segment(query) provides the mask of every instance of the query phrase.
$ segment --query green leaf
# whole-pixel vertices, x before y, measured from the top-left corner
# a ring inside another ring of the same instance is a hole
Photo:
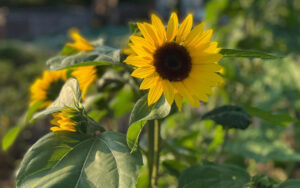
[[[231,165],[225,164],[204,164],[202,165],[196,165],[189,168],[183,171],[179,179],[179,188],[197,188],[201,187],[206,188],[241,188],[246,186],[250,180],[249,174],[243,169],[239,167]]]
[[[120,62],[120,50],[118,49],[113,48],[105,46],[97,46],[94,50],[90,51],[83,51],[72,55],[66,56],[62,56],[60,55],[52,58],[47,61],[46,63],[52,71],[53,70],[57,70],[66,68],[83,66],[94,65],[105,65],[116,64]]]
[[[147,120],[161,119],[165,117],[170,113],[171,107],[168,103],[163,96],[154,104],[150,106],[148,106],[148,104],[147,99],[148,95],[145,95],[137,101],[131,113],[129,124],[131,125],[128,130],[127,133],[127,142],[129,147],[134,151],[137,147],[139,136]]]
[[[131,110],[133,106],[133,100],[134,94],[131,88],[129,85],[125,85],[113,98],[109,104],[109,106],[114,112],[114,117],[117,118],[129,113]]]
[[[75,54],[79,52],[78,50],[70,46],[66,45],[65,45],[62,50],[60,54],[62,56],[69,56]]]
[[[287,113],[282,113],[274,114],[270,112],[254,107],[248,106],[244,106],[245,110],[252,116],[254,116],[262,119],[274,125],[280,125],[285,126],[291,124],[289,123],[293,123],[298,122],[298,120],[292,117]]]
[[[133,152],[137,149],[139,138],[140,135],[144,126],[147,121],[145,120],[143,121],[138,121],[132,124],[131,125],[128,129],[126,139],[127,139],[127,143],[129,147],[130,149],[131,147],[131,152]]]
[[[26,118],[26,122],[27,122],[31,119],[35,112],[37,112],[44,103],[44,101],[39,101],[30,106],[27,112]]]
[[[24,126],[20,125],[18,125],[14,127],[8,131],[5,135],[2,140],[2,150],[6,151],[14,142],[22,129],[23,129]]]
[[[48,187],[69,187],[120,188],[131,188],[135,187],[136,183],[142,163],[142,158],[139,152],[130,155],[125,136],[116,132],[108,131],[92,138],[82,134],[68,132],[52,133],[45,136],[32,146],[25,155],[17,175],[17,187],[29,187],[33,188]]]
[[[133,124],[135,122],[144,120],[148,120],[161,119],[167,116],[169,113],[171,109],[171,107],[167,101],[165,99],[163,95],[154,105],[148,106],[148,104],[147,99],[148,95],[146,95],[144,96],[138,100],[133,109],[131,114],[129,124]]]
[[[300,179],[289,179],[284,182],[280,184],[278,188],[299,188],[300,183]]]
[[[60,92],[58,97],[56,99],[49,107],[44,110],[33,115],[32,121],[36,120],[37,119],[61,110],[67,107],[74,107],[79,106],[81,98],[81,94],[80,87],[78,81],[74,78],[69,78],[63,86]]]
[[[250,116],[240,107],[238,106],[226,105],[214,109],[211,111],[207,113],[202,116],[202,119],[209,119],[214,121],[218,124],[222,125],[225,129],[233,128],[238,129],[245,129],[250,125],[251,121]]]
[[[11,147],[17,138],[20,133],[25,127],[27,125],[26,118],[26,113],[24,113],[18,120],[18,121],[17,125],[12,128],[6,133],[2,139],[2,150],[5,151]]]
[[[274,59],[281,58],[281,57],[274,55],[259,51],[246,50],[234,49],[223,49],[219,52],[226,57],[238,57],[253,58],[270,59]]]

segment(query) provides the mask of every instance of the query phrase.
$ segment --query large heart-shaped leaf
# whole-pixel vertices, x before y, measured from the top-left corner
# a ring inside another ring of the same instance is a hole
[[[139,136],[147,120],[151,120],[164,118],[165,117],[170,113],[171,107],[168,103],[163,96],[154,104],[150,106],[148,106],[147,99],[147,95],[145,95],[137,101],[131,113],[130,120],[130,126],[127,132],[127,142],[129,147],[134,151],[137,147]]]
[[[80,103],[81,98],[81,94],[80,87],[78,81],[74,78],[69,78],[63,86],[59,94],[59,95],[56,99],[49,107],[44,110],[33,115],[33,120],[61,110],[64,108],[69,107],[77,107]]]
[[[56,133],[51,133],[45,136],[32,146],[25,155],[17,175],[17,187],[41,188],[50,187],[61,187],[84,188],[89,187],[100,188],[129,188],[135,186],[142,162],[141,154],[138,152],[131,154],[126,142],[125,136],[118,132],[107,131],[97,136],[93,137],[77,133],[64,132]]]
[[[97,46],[94,50],[90,51],[85,51],[66,56],[56,56],[48,60],[46,63],[52,71],[53,70],[57,70],[66,68],[83,66],[94,65],[106,65],[115,64],[120,62],[120,50],[106,46]]]
[[[243,169],[239,167],[231,165],[225,164],[205,164],[201,165],[196,165],[189,168],[183,171],[179,179],[179,188],[242,188],[246,186],[250,180],[249,174]]]

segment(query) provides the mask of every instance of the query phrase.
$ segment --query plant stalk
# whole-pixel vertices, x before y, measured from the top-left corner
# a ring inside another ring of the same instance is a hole
[[[217,161],[220,161],[223,153],[224,153],[225,146],[228,141],[229,137],[229,130],[227,129],[225,129],[225,133],[224,140],[222,144],[221,149],[217,158]]]
[[[153,188],[157,187],[158,173],[159,169],[160,143],[161,140],[160,135],[160,126],[158,120],[154,120],[154,121],[149,122],[148,127],[148,162],[149,182],[149,187],[151,188]]]

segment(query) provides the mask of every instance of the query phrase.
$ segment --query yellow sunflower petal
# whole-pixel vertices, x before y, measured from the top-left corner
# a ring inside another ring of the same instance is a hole
[[[197,96],[193,96],[194,102],[192,105],[192,107],[200,107],[200,98],[196,97]]]
[[[193,87],[196,92],[196,93],[200,94],[203,93],[205,95],[212,95],[213,93],[213,91],[211,85],[203,80],[198,79],[198,80],[190,76],[189,78],[188,76],[188,78],[184,80],[185,84],[191,87]],[[206,102],[205,100],[201,99],[202,100]]]
[[[59,112],[55,113],[52,114],[53,118],[50,122],[52,125],[56,125],[55,126],[50,128],[50,130],[55,132],[56,131],[67,131],[76,132],[76,127],[75,129],[76,124],[70,117],[73,111],[74,110],[70,108],[66,108]]]
[[[72,76],[74,76],[78,81],[82,95],[82,98],[84,101],[85,97],[85,96],[90,85],[96,80],[97,74],[97,70],[95,66],[83,66],[81,67],[75,68],[73,72],[72,71]]]
[[[153,104],[158,101],[161,96],[163,92],[163,88],[162,84],[160,80],[157,80],[155,84],[154,83],[153,87],[150,88],[148,95],[148,104],[149,106]]]
[[[218,46],[218,43],[216,42],[210,42],[208,46],[202,51],[205,53],[219,53],[221,49],[221,48],[216,47]]]
[[[176,13],[174,12],[173,12],[170,17],[168,24],[166,33],[167,41],[169,41],[169,42],[173,40],[177,33],[178,29],[178,18]]]
[[[176,43],[180,43],[184,41],[190,32],[193,24],[193,18],[192,14],[188,14],[188,15],[185,19],[180,26],[178,30],[177,38],[176,39]]]
[[[194,47],[200,49],[198,48],[202,48],[205,47],[207,43],[211,40],[213,32],[213,31],[214,30],[210,29],[206,31],[205,31],[201,34],[196,37],[193,43],[193,45]]]
[[[156,47],[160,46],[163,42],[158,36],[157,30],[150,24],[148,23],[144,23],[144,26],[148,33],[152,38],[152,40],[153,40]]]
[[[204,89],[202,87],[202,90],[199,90],[199,87],[196,87],[197,83],[192,83],[187,79],[183,80],[184,84],[188,90],[192,93],[193,93],[194,99],[193,106],[199,106],[198,103],[199,103],[199,99],[205,102],[209,101],[208,100],[208,98],[206,94]]]
[[[188,91],[188,90],[183,83],[184,82],[172,82],[170,83],[174,86],[173,87],[177,89],[177,90],[180,94],[181,95],[191,104],[195,103],[194,102],[194,100],[191,92]]]
[[[153,29],[152,29],[150,24],[144,23],[137,23],[137,25],[138,27],[145,39],[147,41],[151,44],[155,46],[158,44],[157,38],[155,37],[157,37],[154,32]]]
[[[128,47],[124,48],[121,50],[121,53],[127,55],[132,55],[136,53],[130,48]]]
[[[51,127],[50,130],[54,132],[61,131],[65,131],[76,132],[76,129],[74,128],[65,128],[55,127]]]
[[[183,97],[181,95],[177,94],[176,93],[174,97],[175,101],[175,102],[179,110],[180,112],[182,108],[182,99]]]
[[[149,58],[148,59],[143,57],[137,56],[129,56],[123,61],[126,63],[137,67],[141,67],[148,66],[152,65],[152,60],[153,59]]]
[[[185,41],[184,42],[184,46],[191,46],[195,44],[195,41],[197,41],[197,36],[201,35],[203,32],[204,26],[204,22],[202,22],[202,23],[198,25],[194,28],[193,29],[188,35]]]
[[[223,67],[219,65],[214,63],[209,63],[211,64],[194,64],[192,67],[192,69],[196,69],[193,71],[198,72],[219,72],[222,68]]]
[[[213,63],[217,62],[223,58],[223,55],[221,54],[209,54],[199,53],[199,55],[195,57],[192,57],[192,63],[195,64],[206,64]]]
[[[74,43],[69,43],[65,44],[67,45],[78,50],[83,51],[89,51],[94,49],[94,45],[93,47],[86,39],[82,37],[77,29],[72,29],[69,31],[69,35],[74,41]]]
[[[164,95],[169,104],[172,105],[172,104],[174,100],[174,94],[175,96],[174,90],[171,84],[168,80],[163,80],[162,83],[163,85]]]
[[[153,66],[146,66],[144,67],[138,68],[134,70],[131,74],[131,76],[139,78],[145,78],[151,76],[155,71],[155,67]]]
[[[50,130],[54,132],[59,131],[64,131],[59,127],[51,127]]]
[[[129,44],[128,44],[131,49],[132,49],[134,53],[141,57],[146,57],[150,58],[152,57],[152,53],[148,50],[147,49],[142,47],[143,46],[137,46],[131,43]]]
[[[152,76],[151,76],[144,79],[141,84],[140,87],[141,90],[149,89],[150,88],[154,86],[152,85],[156,84],[155,81],[157,80],[158,76],[154,76],[156,75]]]
[[[152,14],[151,17],[152,24],[156,30],[158,35],[158,38],[161,42],[162,43],[166,41],[166,31],[164,26],[162,22],[159,17],[154,14]]]
[[[153,53],[155,49],[156,48],[143,38],[138,36],[131,36],[130,39],[135,46],[138,46],[146,48],[149,52]]]
[[[216,73],[211,73],[203,72],[199,74],[199,72],[191,72],[190,75],[191,77],[199,82],[203,82],[203,79],[207,85],[212,86],[218,86],[223,80],[223,78],[219,75]]]

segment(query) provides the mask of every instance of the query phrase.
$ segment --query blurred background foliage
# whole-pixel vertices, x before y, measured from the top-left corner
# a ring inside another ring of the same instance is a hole
[[[224,66],[225,83],[221,87],[215,90],[215,95],[211,97],[208,104],[204,104],[198,109],[190,109],[186,105],[181,113],[172,113],[169,118],[162,121],[162,139],[169,139],[164,141],[161,160],[161,176],[159,180],[159,187],[177,187],[177,178],[185,167],[207,161],[223,162],[238,165],[246,170],[251,174],[254,187],[270,187],[289,178],[300,178],[300,132],[299,121],[288,121],[284,124],[253,117],[251,126],[245,130],[232,129],[228,130],[210,120],[202,120],[200,116],[216,107],[228,104],[246,107],[256,107],[268,112],[288,114],[297,119],[300,119],[300,55],[300,1],[296,0],[204,0],[201,6],[202,14],[208,28],[212,27],[214,31],[214,38],[223,48],[249,49],[258,50],[280,55],[285,57],[277,60],[243,59],[223,59],[220,64]],[[68,40],[65,31],[49,36],[37,36],[29,40],[0,40],[0,139],[12,127],[17,123],[18,119],[27,108],[30,84],[41,72],[45,67],[45,60],[57,53]],[[124,69],[116,67],[109,69],[101,67],[99,71],[100,78],[90,89],[90,93],[99,93],[89,98],[93,103],[88,109],[92,117],[101,122],[110,129],[126,132],[128,125],[128,115],[134,103],[139,97],[128,80],[129,76]],[[38,125],[27,128],[19,137],[15,145],[6,152],[0,152],[0,187],[14,187],[13,173],[27,148],[48,131],[49,127],[48,119],[34,123]],[[99,27],[91,27],[82,29],[82,34],[89,39],[103,38],[105,44],[120,48],[125,47],[128,39],[129,31],[127,25],[103,25]],[[24,1],[10,0],[4,0],[4,6],[20,6],[53,5],[58,6],[64,4],[89,5],[91,1],[75,0],[54,1],[46,0],[28,0]],[[143,168],[137,187],[145,187],[147,183],[147,170]],[[184,12],[181,7],[182,1],[176,1],[175,6],[179,12]],[[141,147],[146,146],[146,139],[141,137]],[[138,2],[147,4],[148,0]],[[136,2],[127,0],[122,2]]]

